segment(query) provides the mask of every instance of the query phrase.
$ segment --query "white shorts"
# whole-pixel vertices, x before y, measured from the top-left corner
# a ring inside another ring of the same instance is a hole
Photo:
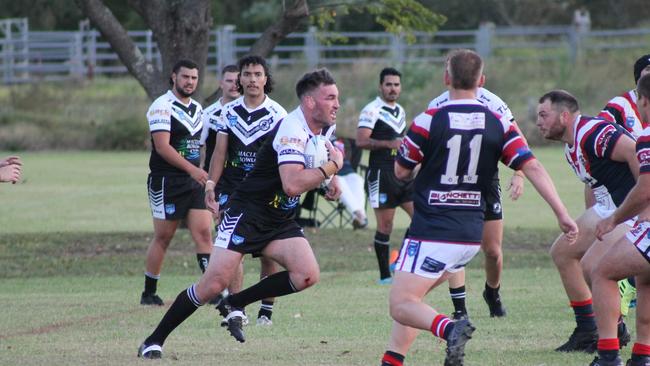
[[[650,264],[650,223],[647,222],[639,223],[639,224],[633,228],[626,234],[626,238],[634,245]]]
[[[472,244],[459,244],[442,242],[424,241],[405,239],[402,245],[398,259],[396,263],[396,270],[400,271],[413,273],[426,278],[437,279],[446,272],[454,273],[462,270],[465,266],[480,250],[480,243]]]
[[[592,207],[595,213],[602,219],[608,218],[610,216],[614,213],[615,209],[611,209],[605,206],[598,203],[597,203]],[[634,218],[627,220],[623,223],[630,227],[635,227],[637,217],[635,216]]]

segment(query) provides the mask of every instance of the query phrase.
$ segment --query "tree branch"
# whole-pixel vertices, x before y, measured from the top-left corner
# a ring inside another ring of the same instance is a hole
[[[267,28],[256,42],[251,46],[250,53],[264,57],[267,57],[277,44],[285,38],[289,34],[297,30],[301,24],[301,22],[309,16],[309,6],[306,0],[296,0],[292,6],[285,9],[281,20]]]
[[[77,4],[83,12],[99,30],[103,37],[107,40],[122,62],[143,87],[151,99],[161,94],[166,90],[166,86],[162,79],[159,71],[149,62],[147,62],[144,56],[129,36],[127,32],[108,7],[100,0],[75,0]]]

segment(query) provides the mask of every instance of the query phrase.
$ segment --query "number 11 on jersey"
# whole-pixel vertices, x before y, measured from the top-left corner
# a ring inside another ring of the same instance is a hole
[[[441,177],[440,184],[455,185],[459,184],[458,167],[462,139],[462,135],[455,135],[447,141],[447,148],[449,149],[449,153],[445,173]],[[475,184],[478,180],[477,170],[483,135],[479,134],[473,136],[469,144],[470,153],[470,157],[467,174],[463,176],[463,183]]]

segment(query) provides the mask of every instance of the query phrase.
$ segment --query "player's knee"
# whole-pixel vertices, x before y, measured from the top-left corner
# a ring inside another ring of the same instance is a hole
[[[500,245],[496,245],[493,243],[489,243],[483,247],[484,255],[488,258],[495,260],[498,260],[502,255],[502,250]]]
[[[301,291],[318,283],[320,279],[320,272],[318,266],[311,266],[308,268],[304,268],[298,272],[294,272],[291,276],[291,280],[294,286],[297,291]]]

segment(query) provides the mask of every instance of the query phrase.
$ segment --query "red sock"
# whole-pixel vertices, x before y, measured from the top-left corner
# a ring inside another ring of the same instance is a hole
[[[394,352],[388,351],[386,351],[381,361],[382,361],[382,366],[403,366],[403,364],[404,356]]]
[[[599,339],[597,345],[598,350],[601,351],[618,351],[619,349],[619,339],[617,338],[613,338],[611,339]]]
[[[644,356],[650,356],[650,345],[635,343],[632,350],[632,353],[637,355]]]
[[[451,320],[446,316],[442,314],[438,314],[434,319],[431,325],[430,329],[434,336],[445,339],[444,334],[445,334],[445,330],[448,325],[451,324]]]

